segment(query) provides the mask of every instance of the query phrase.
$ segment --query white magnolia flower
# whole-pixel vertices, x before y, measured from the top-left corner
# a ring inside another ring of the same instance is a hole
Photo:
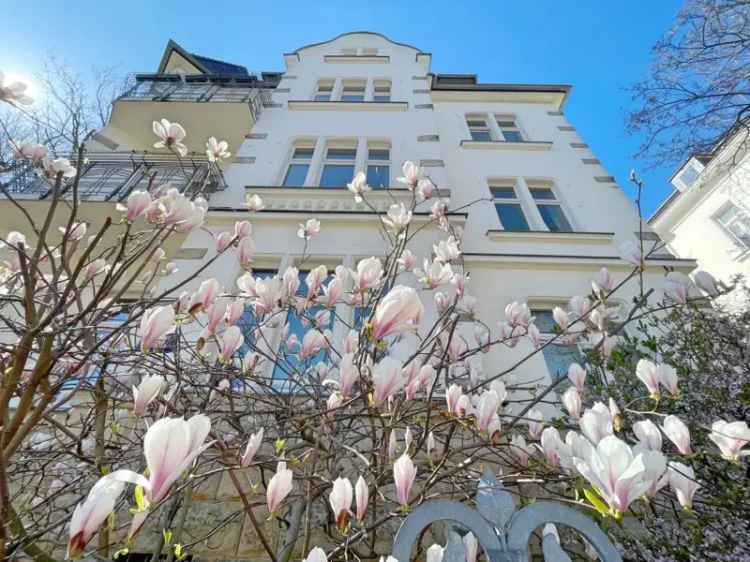
[[[152,127],[154,133],[160,140],[153,144],[154,148],[164,148],[176,150],[179,155],[183,157],[188,154],[188,149],[186,145],[182,143],[183,139],[187,136],[184,129],[179,123],[171,122],[166,119],[162,119],[159,121],[154,121]]]
[[[358,203],[363,200],[362,196],[364,192],[369,191],[371,188],[367,184],[366,177],[364,173],[360,170],[354,177],[351,183],[347,183],[347,187],[354,196],[354,200]]]
[[[33,98],[25,94],[27,88],[27,84],[17,81],[9,84],[5,84],[5,74],[0,70],[0,101],[5,101],[12,104],[17,103],[23,105],[29,105],[33,103]]]
[[[320,232],[320,222],[316,219],[312,218],[307,220],[306,223],[300,223],[299,226],[300,227],[297,232],[297,236],[302,239],[309,240]]]
[[[209,161],[214,162],[229,158],[231,154],[228,149],[228,143],[224,140],[218,141],[215,137],[211,136],[206,143],[206,154]]]

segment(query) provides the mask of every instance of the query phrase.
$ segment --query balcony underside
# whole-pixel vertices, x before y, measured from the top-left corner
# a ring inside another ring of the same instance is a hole
[[[140,99],[120,99],[114,103],[110,122],[100,134],[117,145],[117,149],[153,150],[153,144],[159,140],[152,131],[152,122],[163,119],[180,123],[186,131],[187,135],[183,142],[192,153],[205,154],[205,144],[207,139],[212,136],[229,143],[230,150],[234,155],[256,121],[256,113],[250,103],[212,101],[208,102],[182,101],[155,101]]]

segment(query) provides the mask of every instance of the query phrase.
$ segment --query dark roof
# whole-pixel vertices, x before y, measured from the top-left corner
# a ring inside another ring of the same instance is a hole
[[[192,55],[209,73],[233,76],[248,76],[248,71],[246,67],[206,57],[191,52]]]
[[[573,87],[565,84],[520,84],[498,83],[482,83],[478,82],[477,76],[473,74],[432,74],[432,83],[431,87],[433,91],[488,91],[511,92],[546,92],[568,94]]]

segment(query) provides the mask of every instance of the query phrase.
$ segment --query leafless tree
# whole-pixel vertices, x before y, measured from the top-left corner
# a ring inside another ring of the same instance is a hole
[[[709,152],[730,132],[740,131],[747,137],[750,111],[750,4],[747,0],[686,0],[673,26],[654,46],[652,64],[648,75],[630,88],[636,107],[626,115],[627,127],[631,133],[644,136],[636,156],[649,160],[652,165],[675,164],[690,155]]]

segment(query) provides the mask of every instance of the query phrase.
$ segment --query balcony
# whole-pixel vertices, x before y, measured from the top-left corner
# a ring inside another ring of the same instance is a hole
[[[114,102],[110,121],[106,128],[99,132],[97,140],[109,148],[117,149],[128,148],[138,150],[149,150],[155,141],[152,131],[152,122],[164,118],[181,124],[187,132],[185,143],[191,151],[204,152],[206,139],[211,136],[229,141],[231,152],[236,152],[245,136],[252,128],[265,106],[271,103],[271,91],[275,84],[272,80],[259,79],[255,76],[240,76],[206,75],[184,76],[172,74],[140,74],[135,77],[136,85]]]
[[[203,155],[189,155],[181,159],[174,155],[143,152],[109,152],[103,153],[87,152],[85,163],[79,171],[78,195],[82,199],[96,201],[122,201],[134,190],[152,190],[168,182],[183,193],[202,193],[205,198],[212,192],[225,189],[226,185],[220,169]],[[36,169],[24,162],[11,163],[11,177],[4,187],[8,192],[19,199],[46,199],[50,194],[51,183],[39,176]]]

